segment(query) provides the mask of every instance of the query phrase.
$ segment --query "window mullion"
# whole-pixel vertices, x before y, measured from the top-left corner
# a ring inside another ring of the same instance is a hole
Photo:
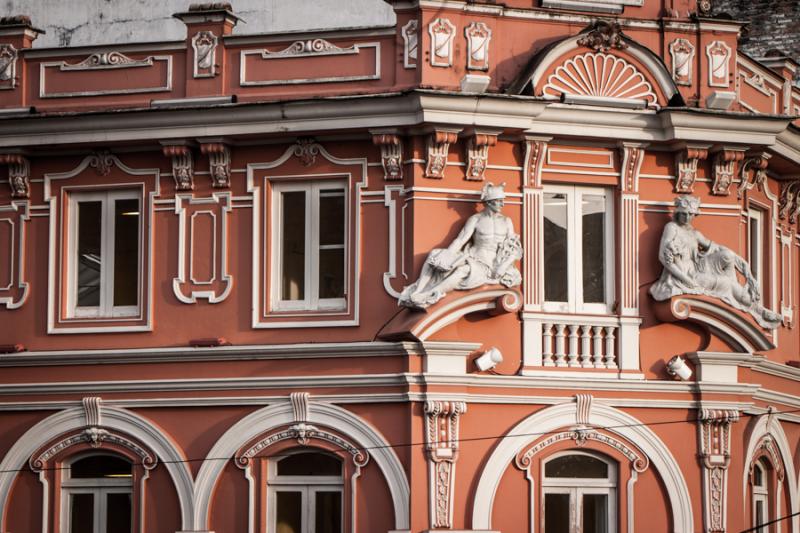
[[[310,237],[306,240],[307,244],[306,267],[307,277],[306,284],[308,291],[307,299],[310,307],[314,309],[318,308],[319,302],[319,267],[320,255],[319,240],[320,240],[319,229],[320,188],[318,183],[311,186],[308,196],[309,204],[307,211],[309,218],[307,235]]]
[[[114,281],[113,276],[114,236],[114,202],[107,193],[102,200],[101,231],[101,287],[100,314],[103,316],[108,316],[112,313],[113,307],[113,285]]]
[[[569,290],[568,288],[569,311],[574,313],[582,308],[582,302],[583,296],[582,285],[578,281],[578,277],[582,271],[582,256],[580,242],[582,228],[580,218],[580,199],[579,192],[573,187],[568,196],[568,229],[567,233],[568,247],[568,276]]]
[[[104,524],[103,517],[104,519],[105,509],[104,502],[100,502],[103,495],[103,491],[96,489],[92,491],[94,498],[94,533],[105,533],[103,525]]]

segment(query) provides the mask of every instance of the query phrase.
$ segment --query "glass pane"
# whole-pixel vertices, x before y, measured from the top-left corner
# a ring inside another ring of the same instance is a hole
[[[111,493],[107,495],[107,506],[106,533],[131,533],[132,521],[132,509],[131,494],[127,493]]]
[[[765,522],[764,502],[760,500],[756,501],[755,516],[755,527]],[[766,531],[766,527],[762,528],[758,528],[758,532]]]
[[[93,522],[94,518],[94,495],[90,493],[88,494],[70,494],[70,533],[93,533],[94,526]]]
[[[103,455],[92,455],[73,462],[70,467],[70,474],[72,478],[99,478],[103,477],[122,478],[130,478],[132,473],[132,464],[128,461],[118,457]]]
[[[754,485],[759,487],[763,486],[763,471],[760,465],[756,465],[754,469],[754,474],[753,479]]]
[[[319,207],[319,224],[320,236],[319,241],[320,245],[344,244],[344,230],[345,224],[344,195],[339,188],[335,190],[324,190],[320,192]]]
[[[568,284],[567,219],[567,196],[564,194],[544,193],[544,255],[545,299],[549,301],[566,302],[568,298]]]
[[[570,498],[569,494],[545,494],[545,509],[544,513],[545,527],[545,533],[570,533]]]
[[[305,226],[306,208],[305,192],[299,191],[282,193],[282,265],[281,300],[301,300],[305,299],[304,292],[306,230]]]
[[[138,260],[140,211],[138,199],[116,200],[114,214],[114,287],[113,306],[136,306],[138,302],[138,277],[139,269]]]
[[[324,249],[319,251],[319,298],[340,298],[344,297],[344,249]]]
[[[102,202],[98,201],[91,202],[78,202],[77,272],[77,306],[100,306],[100,284],[102,260],[101,254]]]
[[[302,492],[295,492],[282,491],[276,493],[276,533],[301,533],[302,521]]]
[[[582,219],[582,263],[583,303],[605,303],[605,278],[606,274],[605,255],[605,196],[593,195],[582,195],[581,215]]]
[[[341,533],[342,511],[342,507],[341,500],[342,496],[341,492],[326,491],[324,492],[316,492],[315,519],[315,528],[314,533]]]
[[[583,494],[582,521],[582,533],[607,533],[608,519],[608,495],[604,494]]]
[[[751,272],[754,277],[758,278],[759,276],[758,254],[759,238],[759,222],[758,218],[750,216],[749,221],[749,259]]]
[[[334,457],[328,455],[317,453],[299,453],[290,455],[277,463],[277,474],[280,476],[341,476],[342,472],[342,464],[340,460]]]
[[[559,457],[546,463],[545,468],[545,473],[546,477],[562,478],[596,478],[604,479],[608,477],[608,464],[596,458],[590,456],[577,454]]]

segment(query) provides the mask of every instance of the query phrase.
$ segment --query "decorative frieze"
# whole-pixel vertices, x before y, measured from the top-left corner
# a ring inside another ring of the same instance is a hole
[[[426,418],[426,448],[429,457],[431,528],[453,528],[453,492],[455,485],[455,463],[458,457],[459,443],[459,417],[467,411],[467,403],[456,401],[436,401],[428,400],[424,407]]]
[[[425,173],[425,177],[429,178],[440,179],[444,178],[444,172],[447,165],[447,158],[450,144],[456,142],[458,137],[457,132],[451,131],[436,130],[430,134],[427,140],[427,159]]]
[[[172,173],[176,185],[176,189],[182,191],[191,190],[194,188],[193,177],[194,173],[193,160],[191,151],[187,146],[181,145],[168,145],[163,147],[163,151],[164,155],[171,158],[172,164]]]
[[[401,28],[401,33],[404,43],[404,68],[409,69],[413,69],[417,66],[419,38],[419,24],[417,19],[411,19]]]
[[[194,52],[193,73],[193,78],[199,78],[214,77],[216,74],[216,51],[218,44],[218,38],[212,31],[200,31],[191,39],[192,47]]]
[[[479,22],[472,22],[465,30],[465,34],[467,41],[467,68],[471,70],[480,70],[485,71],[489,69],[489,46],[492,34],[491,30],[485,23]]]
[[[226,144],[218,143],[205,143],[201,144],[201,153],[208,155],[209,161],[209,168],[213,188],[226,188],[230,186],[230,150]]]
[[[688,146],[686,148],[676,153],[675,159],[676,173],[675,193],[692,193],[695,182],[697,178],[697,169],[699,161],[707,158],[708,152],[707,146],[700,147]]]
[[[483,181],[485,172],[488,163],[488,151],[490,146],[496,145],[498,135],[481,133],[476,133],[469,137],[466,144],[467,165],[465,179],[473,181]]]
[[[699,410],[700,455],[702,460],[704,488],[704,528],[707,533],[722,533],[726,531],[727,474],[730,459],[730,438],[731,424],[739,420],[739,413],[735,410],[720,410],[703,408]]]
[[[741,166],[740,177],[738,188],[738,198],[742,198],[745,192],[758,187],[762,187],[766,184],[767,176],[766,172],[771,154],[764,152],[759,154],[745,159]]]
[[[147,470],[152,470],[157,465],[158,457],[132,440],[115,432],[99,427],[93,426],[86,428],[79,433],[71,435],[58,441],[40,453],[29,457],[29,467],[35,472],[39,472],[46,468],[50,460],[68,448],[86,443],[93,448],[100,448],[109,444],[125,448],[134,453],[139,459],[138,463]]]
[[[671,57],[672,67],[672,77],[676,84],[688,86],[692,85],[693,79],[695,48],[688,39],[678,38],[671,42],[669,46],[669,52]]]
[[[730,194],[730,187],[733,182],[736,172],[736,163],[744,159],[744,151],[738,150],[723,149],[717,152],[714,157],[713,168],[713,180],[711,194],[719,196],[726,196]]]
[[[731,50],[729,46],[721,41],[715,41],[706,46],[706,53],[708,65],[708,82],[711,87],[721,87],[725,88],[729,87],[729,79]]]
[[[30,167],[28,159],[19,154],[0,154],[0,164],[6,164],[8,168],[9,185],[11,189],[13,198],[29,198],[30,194]]]
[[[402,140],[398,134],[378,133],[380,134],[373,134],[373,143],[381,148],[381,162],[384,173],[384,180],[389,181],[393,181],[402,180],[403,176],[402,166],[403,166],[402,156],[403,150]]]
[[[577,45],[589,48],[598,52],[605,52],[611,49],[625,50],[628,46],[624,39],[624,36],[618,23],[604,20],[596,20],[588,29],[577,41]]]
[[[85,59],[77,63],[73,64],[62,63],[60,70],[65,71],[98,70],[121,68],[153,66],[153,57],[149,57],[142,59],[134,59],[116,51],[102,52],[92,54]]]
[[[18,51],[12,44],[0,44],[0,89],[13,89],[16,87],[17,83],[16,67],[18,59]]]
[[[431,41],[430,62],[431,66],[438,67],[450,67],[453,63],[453,45],[456,32],[456,28],[447,18],[437,18],[430,23],[428,27]]]

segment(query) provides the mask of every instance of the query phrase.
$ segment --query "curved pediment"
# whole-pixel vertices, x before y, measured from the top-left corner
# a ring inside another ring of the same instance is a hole
[[[377,337],[383,340],[403,340],[424,341],[440,330],[469,314],[482,312],[494,315],[516,311],[520,309],[522,302],[521,294],[514,290],[502,288],[476,290],[468,293],[458,292],[451,293],[440,301],[425,310],[404,308],[382,329]]]
[[[556,100],[593,105],[609,105],[621,107],[658,109],[670,105],[684,105],[671,75],[661,59],[653,52],[624,35],[616,24],[599,21],[579,34],[551,44],[540,51],[508,90],[513,94],[526,94]]]
[[[725,341],[734,350],[741,353],[754,353],[767,351],[776,348],[772,341],[754,322],[750,317],[743,314],[714,299],[704,296],[680,295],[655,304],[656,317],[665,322],[673,322],[685,320],[698,324]]]

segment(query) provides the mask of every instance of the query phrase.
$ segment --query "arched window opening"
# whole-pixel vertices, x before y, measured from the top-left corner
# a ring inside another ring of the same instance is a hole
[[[341,533],[343,529],[343,514],[344,488],[343,463],[339,458],[329,454],[317,452],[301,452],[270,460],[268,466],[268,475],[267,506],[270,531],[277,533]]]
[[[133,487],[133,465],[129,460],[117,456],[98,454],[79,457],[66,464],[62,475],[61,508],[62,516],[60,521],[62,533],[132,533]]]
[[[753,528],[770,521],[769,502],[769,483],[768,466],[763,460],[759,460],[753,465],[752,480],[752,504]],[[767,533],[769,529],[767,525],[756,529],[757,533]]]
[[[542,490],[542,529],[546,533],[615,533],[617,528],[617,465],[599,454],[582,451],[570,451],[557,455],[543,463]]]

